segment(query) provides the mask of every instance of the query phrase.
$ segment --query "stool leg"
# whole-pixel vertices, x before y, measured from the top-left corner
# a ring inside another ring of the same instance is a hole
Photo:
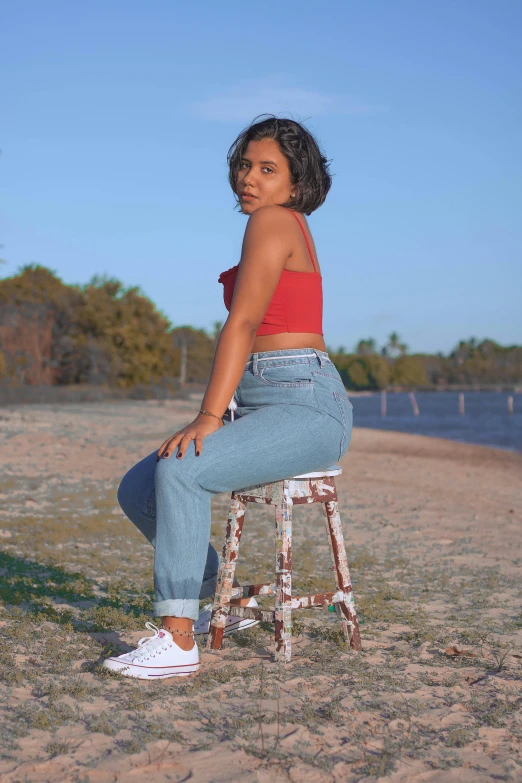
[[[214,597],[209,635],[207,641],[207,648],[216,649],[221,649],[226,622],[230,607],[235,571],[246,508],[246,504],[237,499],[233,493],[230,505],[225,538],[218,575],[216,591]]]
[[[291,647],[292,625],[291,614],[292,578],[292,499],[288,497],[285,485],[282,503],[276,506],[276,547],[275,570],[276,587],[275,610],[275,660],[282,662],[291,662]]]
[[[362,650],[362,646],[355,609],[353,594],[346,553],[337,499],[327,501],[322,504],[326,519],[326,524],[336,580],[338,590],[342,590],[344,594],[348,596],[346,600],[335,605],[336,610],[340,615],[345,639],[354,650]]]

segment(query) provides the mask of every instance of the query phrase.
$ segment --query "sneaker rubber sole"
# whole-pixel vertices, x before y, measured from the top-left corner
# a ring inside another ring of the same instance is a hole
[[[102,665],[109,670],[117,672],[125,676],[140,679],[151,680],[163,678],[190,676],[198,671],[200,664],[199,662],[190,664],[181,664],[173,666],[155,667],[146,666],[142,664],[124,664],[114,659],[109,658],[104,661]]]

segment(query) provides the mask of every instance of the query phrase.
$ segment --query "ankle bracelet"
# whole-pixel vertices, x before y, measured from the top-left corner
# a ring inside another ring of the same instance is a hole
[[[160,630],[164,630],[168,631],[171,635],[178,635],[180,636],[193,637],[195,632],[171,630],[161,625]]]

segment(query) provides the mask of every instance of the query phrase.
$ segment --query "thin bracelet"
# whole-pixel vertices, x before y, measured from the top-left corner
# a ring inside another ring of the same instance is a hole
[[[211,416],[220,420],[223,422],[223,417],[220,417],[212,413],[201,408],[199,412],[206,415]]]

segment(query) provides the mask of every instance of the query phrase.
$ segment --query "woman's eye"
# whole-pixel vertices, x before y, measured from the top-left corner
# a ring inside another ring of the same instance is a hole
[[[264,170],[268,170],[270,172],[274,171],[272,169],[268,167],[264,167],[263,171]]]

